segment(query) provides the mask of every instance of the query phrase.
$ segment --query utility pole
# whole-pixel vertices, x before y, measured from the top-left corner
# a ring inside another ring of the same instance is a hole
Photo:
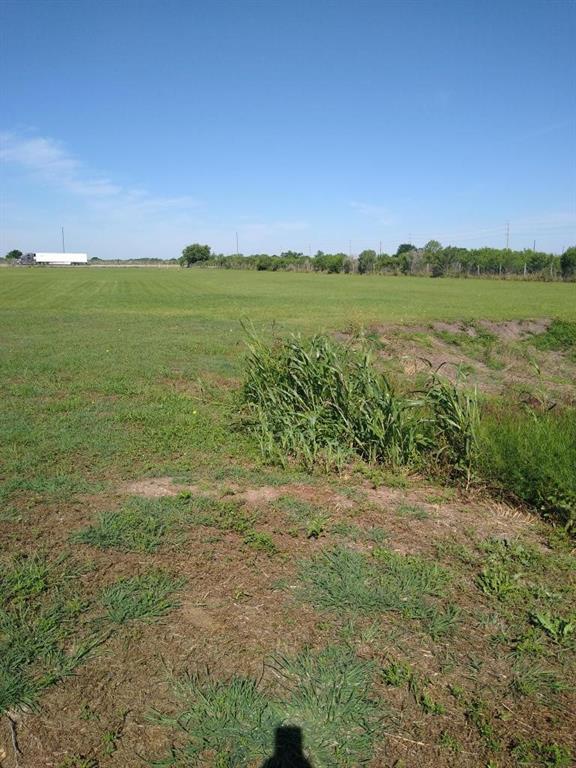
[[[536,242],[534,239],[533,244],[533,251],[536,252]]]
[[[238,234],[236,231],[235,235],[236,243],[236,255],[238,258],[239,254],[238,239]]]
[[[378,254],[380,258],[382,254],[382,243],[380,239],[379,244],[379,252]]]
[[[61,229],[62,239],[62,252],[65,253],[65,243],[64,232],[64,228],[62,225]]]
[[[509,220],[506,225],[506,248],[508,251],[509,247],[509,241],[510,229],[510,225]]]

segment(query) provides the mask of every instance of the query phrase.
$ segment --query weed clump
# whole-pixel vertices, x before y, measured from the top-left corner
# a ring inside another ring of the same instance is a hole
[[[450,605],[445,611],[429,599],[443,597],[449,578],[448,572],[436,564],[415,556],[403,556],[383,548],[376,548],[372,558],[353,550],[337,546],[333,550],[325,550],[314,558],[301,564],[300,573],[303,598],[319,608],[342,613],[370,614],[374,612],[395,612],[408,619],[417,619],[434,638],[451,632],[459,614]]]
[[[71,675],[98,641],[95,634],[87,630],[82,617],[87,605],[73,589],[79,572],[62,559],[51,561],[42,554],[29,557],[16,557],[10,562],[0,562],[0,714],[17,708],[28,710],[35,707],[43,690]]]
[[[174,578],[168,574],[161,571],[153,571],[143,575],[119,580],[108,587],[103,592],[101,598],[102,604],[107,610],[110,620],[117,624],[123,624],[130,620],[140,619],[150,621],[163,616],[178,604],[171,595],[183,587],[184,580]]]
[[[564,351],[576,354],[576,322],[561,320],[554,320],[549,327],[544,333],[533,336],[529,341],[533,346],[543,350]]]
[[[338,344],[321,335],[306,341],[296,336],[268,345],[253,335],[249,340],[243,398],[252,415],[252,426],[259,439],[262,452],[267,458],[285,463],[287,457],[292,456],[309,468],[318,465],[328,468],[339,468],[358,455],[367,462],[399,466],[413,466],[425,463],[470,478],[474,454],[477,413],[475,396],[466,394],[434,374],[427,379],[423,390],[405,396],[395,392],[389,380],[374,367],[369,351]]]
[[[113,549],[121,551],[151,552],[156,550],[164,541],[174,524],[176,508],[173,499],[143,499],[133,498],[120,509],[102,513],[95,523],[73,535],[73,540],[103,549]]]
[[[175,692],[184,708],[176,718],[156,716],[161,724],[177,728],[184,737],[184,745],[174,749],[171,756],[160,765],[186,767],[206,765],[206,757],[211,756],[214,765],[225,765],[232,768],[260,763],[272,754],[274,731],[284,727],[303,733],[304,754],[316,768],[331,768],[335,765],[351,768],[368,761],[372,756],[375,738],[380,731],[383,712],[371,695],[374,668],[372,663],[358,659],[349,648],[334,646],[315,653],[307,649],[295,657],[277,656],[271,659],[269,666],[276,679],[280,681],[280,695],[252,679],[235,676],[226,681],[193,674],[176,681]]]

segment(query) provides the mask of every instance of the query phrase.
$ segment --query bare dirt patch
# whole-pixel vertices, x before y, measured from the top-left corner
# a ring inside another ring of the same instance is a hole
[[[464,322],[435,322],[431,324],[432,329],[436,331],[454,333],[464,333],[472,338],[478,337],[478,328],[484,329],[503,341],[519,341],[544,332],[550,328],[551,319],[537,319],[535,320],[521,320],[501,321],[479,320],[474,325]]]
[[[480,320],[473,323],[463,321],[445,322],[438,321],[425,325],[400,326],[396,325],[378,326],[371,329],[371,337],[377,336],[380,345],[378,356],[387,369],[412,377],[440,369],[442,374],[453,381],[463,377],[468,384],[489,395],[504,395],[520,401],[541,404],[546,407],[555,402],[569,404],[576,403],[576,365],[568,353],[539,349],[530,344],[530,339],[543,333],[550,327],[551,319],[496,321]]]
[[[139,480],[129,482],[120,487],[120,492],[132,495],[150,498],[158,498],[168,496],[175,496],[184,491],[191,491],[192,487],[180,484],[176,484],[171,477],[158,477],[156,478],[146,478]]]

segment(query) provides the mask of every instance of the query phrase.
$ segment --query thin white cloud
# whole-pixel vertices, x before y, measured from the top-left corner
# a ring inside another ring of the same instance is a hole
[[[165,197],[154,195],[143,189],[123,187],[104,175],[93,171],[68,151],[62,143],[48,137],[22,137],[12,133],[1,133],[0,138],[0,161],[23,168],[45,184],[72,194],[99,209],[111,209],[115,214],[136,213],[149,214],[171,212],[182,212],[198,206],[198,201],[190,196]]]
[[[389,226],[394,223],[394,219],[389,210],[384,206],[358,201],[351,201],[349,206],[358,212],[382,225]]]

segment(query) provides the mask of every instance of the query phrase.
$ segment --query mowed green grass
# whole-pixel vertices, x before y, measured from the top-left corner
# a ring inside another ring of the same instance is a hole
[[[41,269],[0,269],[1,377],[4,391],[0,405],[3,475],[0,496],[5,502],[22,493],[37,499],[62,498],[146,474],[213,471],[219,466],[257,456],[254,447],[229,427],[229,383],[239,378],[244,347],[243,320],[253,322],[260,331],[301,331],[307,333],[355,328],[379,323],[478,318],[503,319],[549,316],[576,319],[576,284],[382,277],[155,268]]]
[[[308,329],[328,329],[341,326],[343,322],[405,322],[436,319],[505,319],[550,316],[571,319],[576,317],[574,284],[484,280],[428,279],[422,278],[294,273],[260,273],[249,271],[224,270],[133,268],[64,269],[28,270],[5,269],[0,272],[0,304],[3,310],[52,312],[107,313],[126,315],[150,313],[156,316],[183,316],[201,321],[218,319],[236,321],[241,314],[258,321],[277,322]]]

